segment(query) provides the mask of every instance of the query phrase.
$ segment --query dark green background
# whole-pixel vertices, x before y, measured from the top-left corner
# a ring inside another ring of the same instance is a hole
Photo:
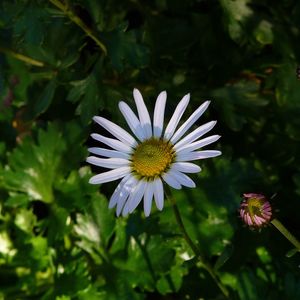
[[[261,192],[270,197],[276,193],[272,201],[275,215],[300,239],[300,155],[300,82],[296,76],[297,65],[300,61],[300,2],[295,0],[269,1],[250,0],[126,1],[101,0],[64,1],[71,6],[64,13],[49,1],[2,0],[0,6],[0,299],[110,300],[159,299],[223,299],[222,295],[180,236],[168,200],[160,213],[153,207],[151,216],[145,219],[140,206],[130,218],[116,218],[106,205],[116,183],[100,187],[87,184],[92,172],[84,162],[87,155],[86,147],[94,145],[88,134],[101,131],[90,119],[96,114],[104,116],[127,128],[117,108],[118,101],[125,100],[133,107],[132,90],[139,87],[151,112],[159,91],[166,90],[168,94],[166,117],[167,121],[181,97],[190,91],[191,101],[184,120],[205,100],[212,99],[209,109],[197,124],[215,119],[219,121],[212,134],[222,134],[220,142],[212,147],[222,150],[223,156],[199,162],[204,171],[193,177],[198,188],[174,192],[189,233],[203,251],[230,292],[230,299],[254,300],[259,299],[300,299],[299,254],[287,257],[292,245],[271,226],[259,231],[252,231],[244,227],[237,212],[242,192]],[[107,48],[107,55],[70,19],[70,15],[79,17]]]

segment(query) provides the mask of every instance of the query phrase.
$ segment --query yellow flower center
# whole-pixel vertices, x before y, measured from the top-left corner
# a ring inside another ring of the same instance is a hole
[[[139,176],[146,177],[150,179],[163,173],[168,169],[175,158],[175,153],[173,147],[169,142],[159,139],[152,138],[142,142],[142,143],[137,146],[132,155],[132,169],[135,174]]]
[[[251,219],[256,215],[256,216],[262,216],[262,207],[265,201],[263,199],[255,198],[256,197],[248,199],[248,208]]]

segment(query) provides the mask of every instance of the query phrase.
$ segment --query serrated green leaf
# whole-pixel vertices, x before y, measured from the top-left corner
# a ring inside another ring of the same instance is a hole
[[[149,58],[149,50],[146,46],[141,44],[137,42],[137,32],[131,31],[126,31],[126,24],[121,24],[114,30],[106,34],[105,39],[108,50],[109,55],[113,66],[117,71],[123,71],[123,70],[127,63],[135,67],[143,68],[148,62]]]
[[[55,181],[59,176],[61,159],[66,147],[66,145],[58,128],[50,124],[48,127],[47,131],[41,130],[38,133],[37,144],[35,144],[32,138],[25,139],[20,146],[15,149],[9,157],[9,165],[0,175],[4,185],[9,189],[28,194],[31,200],[40,200],[49,203],[54,202],[53,186]]]
[[[78,102],[80,99],[80,102],[75,113],[81,116],[80,117],[84,124],[86,124],[90,122],[92,118],[100,107],[103,106],[103,102],[100,95],[101,95],[99,88],[100,84],[97,80],[94,74],[90,74],[86,79],[74,82],[72,82],[73,87],[68,94],[67,99],[72,102]]]

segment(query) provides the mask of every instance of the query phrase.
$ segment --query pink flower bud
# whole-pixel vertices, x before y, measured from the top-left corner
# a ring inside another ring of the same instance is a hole
[[[264,195],[260,194],[252,193],[243,194],[243,200],[240,205],[240,215],[245,224],[251,227],[261,227],[269,223],[272,217],[272,208],[269,202]]]

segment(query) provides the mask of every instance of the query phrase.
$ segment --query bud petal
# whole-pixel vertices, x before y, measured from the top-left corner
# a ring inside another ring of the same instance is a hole
[[[255,228],[261,227],[267,224],[271,221],[272,215],[272,208],[270,203],[263,194],[249,193],[244,193],[243,196],[243,201],[241,202],[239,212],[242,219],[245,224],[251,227],[257,227]]]

